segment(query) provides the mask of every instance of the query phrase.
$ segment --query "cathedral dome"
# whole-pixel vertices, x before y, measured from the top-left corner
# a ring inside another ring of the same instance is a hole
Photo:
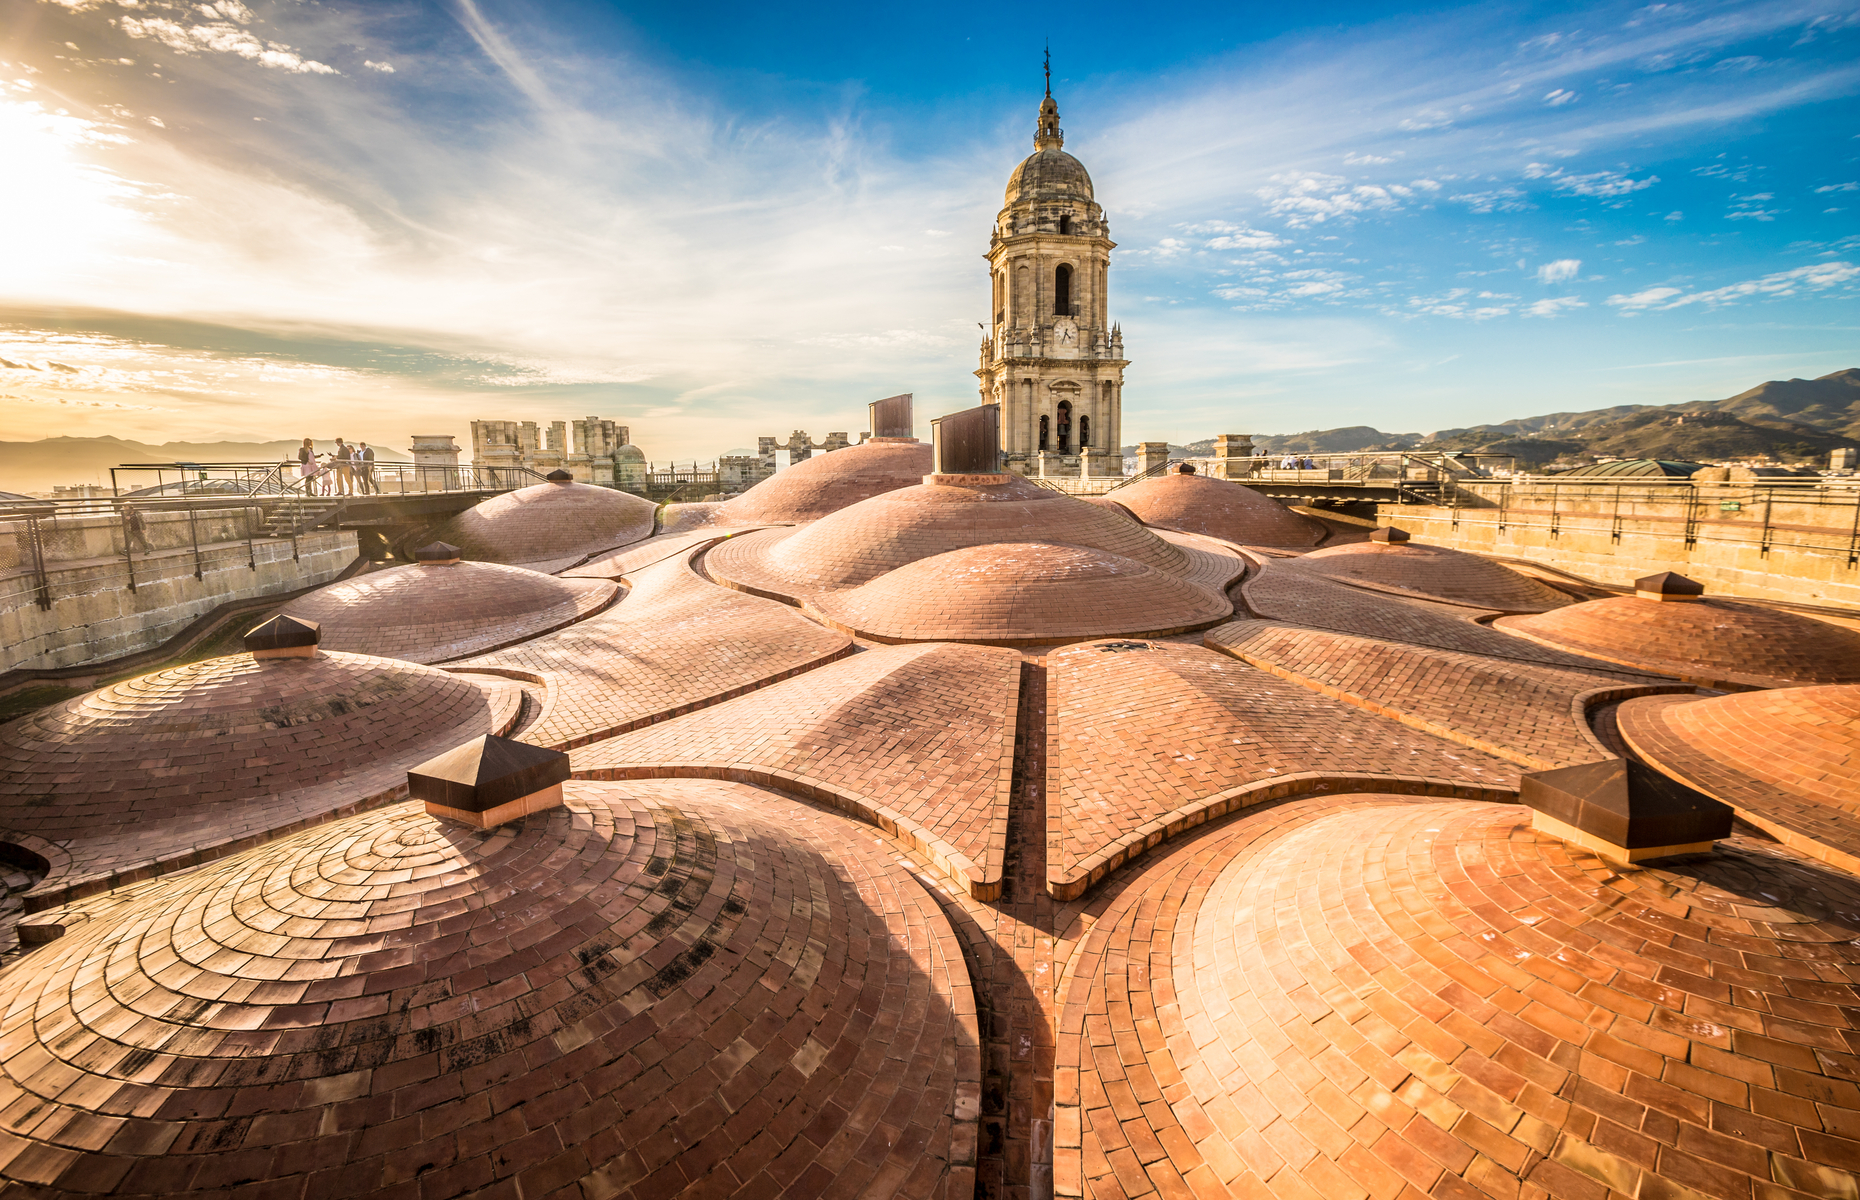
[[[1053,200],[1079,200],[1089,202],[1093,200],[1093,186],[1086,168],[1074,157],[1056,146],[1049,146],[1037,151],[1019,164],[1011,176],[1005,193],[1005,205],[1011,207],[1017,204]]]

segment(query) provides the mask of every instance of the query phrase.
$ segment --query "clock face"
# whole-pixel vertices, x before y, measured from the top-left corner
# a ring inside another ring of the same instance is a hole
[[[1053,328],[1055,339],[1059,345],[1066,346],[1077,345],[1077,328],[1075,322],[1069,317],[1060,317],[1055,320]]]

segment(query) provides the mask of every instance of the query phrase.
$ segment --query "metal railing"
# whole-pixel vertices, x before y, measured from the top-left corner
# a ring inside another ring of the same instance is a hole
[[[316,474],[305,478],[296,463],[199,463],[123,464],[110,470],[115,499],[181,498],[211,496],[277,496],[396,495],[467,491],[501,492],[544,481],[542,474],[523,466],[435,466],[402,461],[376,460],[366,469],[352,465],[348,473],[328,465],[320,466]],[[143,481],[152,474],[153,484]]]
[[[1244,458],[1190,457],[1153,466],[1130,475],[1029,477],[1035,484],[1070,494],[1103,495],[1139,481],[1170,473],[1186,462],[1210,477],[1255,484],[1312,484],[1400,490],[1420,485],[1431,486],[1463,479],[1482,479],[1508,476],[1516,468],[1514,455],[1455,454],[1408,451],[1319,455],[1258,455]]]
[[[1517,530],[1541,530],[1554,539],[1573,534],[1605,535],[1613,545],[1633,536],[1675,539],[1688,548],[1706,541],[1755,547],[1764,558],[1776,550],[1796,550],[1844,557],[1849,568],[1860,567],[1860,478],[1822,479],[1775,477],[1739,482],[1641,478],[1618,481],[1595,477],[1521,476],[1511,480],[1458,481],[1430,500],[1428,506],[1446,513],[1453,527],[1487,525],[1502,533]]]

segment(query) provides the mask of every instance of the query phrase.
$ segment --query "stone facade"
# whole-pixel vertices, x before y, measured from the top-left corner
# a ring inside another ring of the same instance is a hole
[[[545,430],[534,421],[475,420],[471,423],[474,465],[488,467],[525,467],[542,475],[557,469],[567,470],[577,481],[612,486],[619,481],[615,452],[631,444],[629,428],[599,417],[591,416],[569,422],[553,421]]]
[[[1057,106],[1049,91],[1041,106],[1035,140],[1036,153],[1015,168],[994,228],[989,251],[993,324],[981,347],[977,374],[983,403],[1001,405],[1002,454],[1009,471],[1037,475],[1121,474],[1120,437],[1124,360],[1121,330],[1108,321],[1108,262],[1114,243],[1085,167],[1064,151]]]
[[[320,530],[304,534],[295,542],[260,535],[247,542],[247,510],[203,511],[192,529],[184,512],[148,512],[144,518],[148,549],[137,547],[125,557],[123,523],[111,515],[67,517],[41,523],[51,607],[39,606],[30,572],[23,572],[23,521],[0,525],[0,571],[9,576],[0,591],[0,671],[20,667],[50,669],[115,658],[155,647],[223,603],[327,583],[352,563],[358,554],[355,532]]]

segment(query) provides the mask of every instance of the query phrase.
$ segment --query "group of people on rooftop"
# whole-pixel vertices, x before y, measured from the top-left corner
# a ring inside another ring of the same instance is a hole
[[[378,490],[374,472],[375,451],[364,441],[351,446],[341,437],[337,437],[335,450],[318,453],[311,438],[305,437],[297,452],[298,473],[303,481],[306,493],[329,495],[372,494]]]
[[[1279,469],[1318,469],[1318,465],[1314,459],[1308,456],[1302,457],[1288,453],[1284,456],[1279,464]]]

